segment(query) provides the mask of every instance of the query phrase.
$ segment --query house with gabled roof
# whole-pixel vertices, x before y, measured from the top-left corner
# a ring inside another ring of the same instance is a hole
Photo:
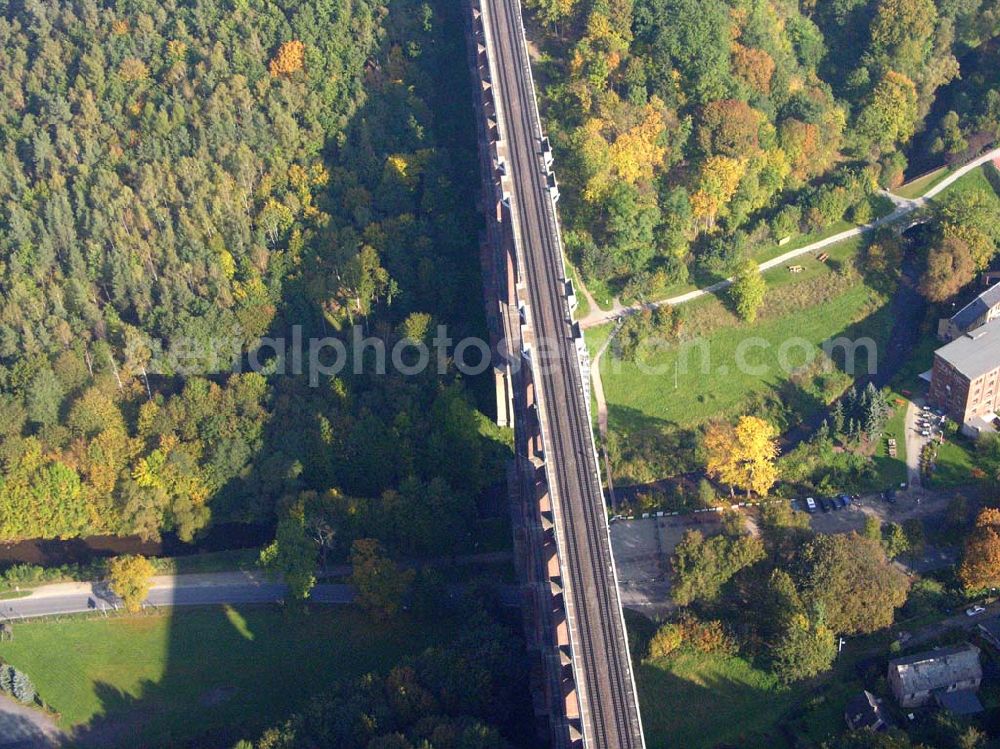
[[[920,707],[934,701],[949,702],[952,698],[939,699],[937,695],[965,691],[975,692],[979,688],[983,673],[979,658],[980,648],[968,643],[963,645],[924,652],[890,661],[888,667],[888,679],[894,695],[899,705],[904,708]]]
[[[946,342],[951,341],[995,319],[1000,316],[1000,283],[996,283],[988,288],[949,318],[939,320],[938,331],[938,338]]]

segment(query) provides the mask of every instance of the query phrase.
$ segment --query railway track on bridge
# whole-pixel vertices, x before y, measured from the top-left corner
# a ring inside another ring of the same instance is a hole
[[[580,703],[584,744],[591,749],[642,749],[644,745],[635,688],[611,549],[602,489],[569,306],[561,242],[542,149],[542,136],[518,0],[483,0],[493,35],[495,86],[502,106],[501,131],[507,158],[504,166],[511,188],[510,203],[518,261],[522,268],[534,341],[531,350],[533,379],[539,392],[538,407],[549,490],[561,509],[560,556],[569,584],[565,586],[573,641],[573,668]],[[541,356],[543,349],[552,351],[552,357]]]

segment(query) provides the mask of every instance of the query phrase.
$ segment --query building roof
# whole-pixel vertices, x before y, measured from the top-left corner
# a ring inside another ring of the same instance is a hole
[[[933,691],[965,680],[982,678],[982,670],[979,659],[980,648],[970,644],[930,651],[894,660],[889,662],[889,672],[896,672],[904,694],[914,694]]]
[[[960,690],[949,692],[945,690],[935,691],[935,699],[939,706],[955,715],[969,715],[981,712],[985,709],[975,692],[971,690]]]
[[[936,355],[951,365],[958,371],[971,380],[1000,366],[1000,317],[986,324],[964,334],[936,351]]]
[[[870,728],[876,730],[888,723],[876,697],[870,691],[864,690],[848,702],[845,708],[845,719],[851,729]]]
[[[958,329],[964,331],[968,329],[991,309],[1000,303],[1000,282],[988,288],[950,318],[950,322]]]

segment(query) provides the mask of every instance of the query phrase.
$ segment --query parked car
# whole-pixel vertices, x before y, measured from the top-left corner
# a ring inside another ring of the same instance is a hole
[[[922,437],[931,437],[931,433],[928,429],[924,429],[920,431]]]
[[[831,509],[831,505],[829,501],[825,498],[820,498],[819,501],[820,506],[823,512],[829,512]]]
[[[806,511],[813,514],[816,510],[817,506],[815,501],[813,497],[808,497],[805,499]]]
[[[976,616],[985,612],[986,610],[984,606],[979,605],[975,605],[965,610],[965,614],[970,617]]]
[[[845,494],[840,494],[837,498],[842,508],[846,508],[851,504],[851,500],[849,496]]]
[[[883,497],[885,501],[891,504],[895,503],[896,499],[896,491],[893,487],[884,492]]]

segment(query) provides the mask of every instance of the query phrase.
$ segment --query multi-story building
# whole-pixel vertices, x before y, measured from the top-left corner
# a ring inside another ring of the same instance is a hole
[[[995,429],[996,410],[1000,394],[1000,319],[996,319],[966,333],[935,351],[930,383],[929,400],[931,404],[945,411],[949,417],[961,425],[963,432],[971,436]]]
[[[949,318],[939,320],[938,337],[943,341],[950,341],[995,319],[1000,317],[1000,282],[991,286]]]

